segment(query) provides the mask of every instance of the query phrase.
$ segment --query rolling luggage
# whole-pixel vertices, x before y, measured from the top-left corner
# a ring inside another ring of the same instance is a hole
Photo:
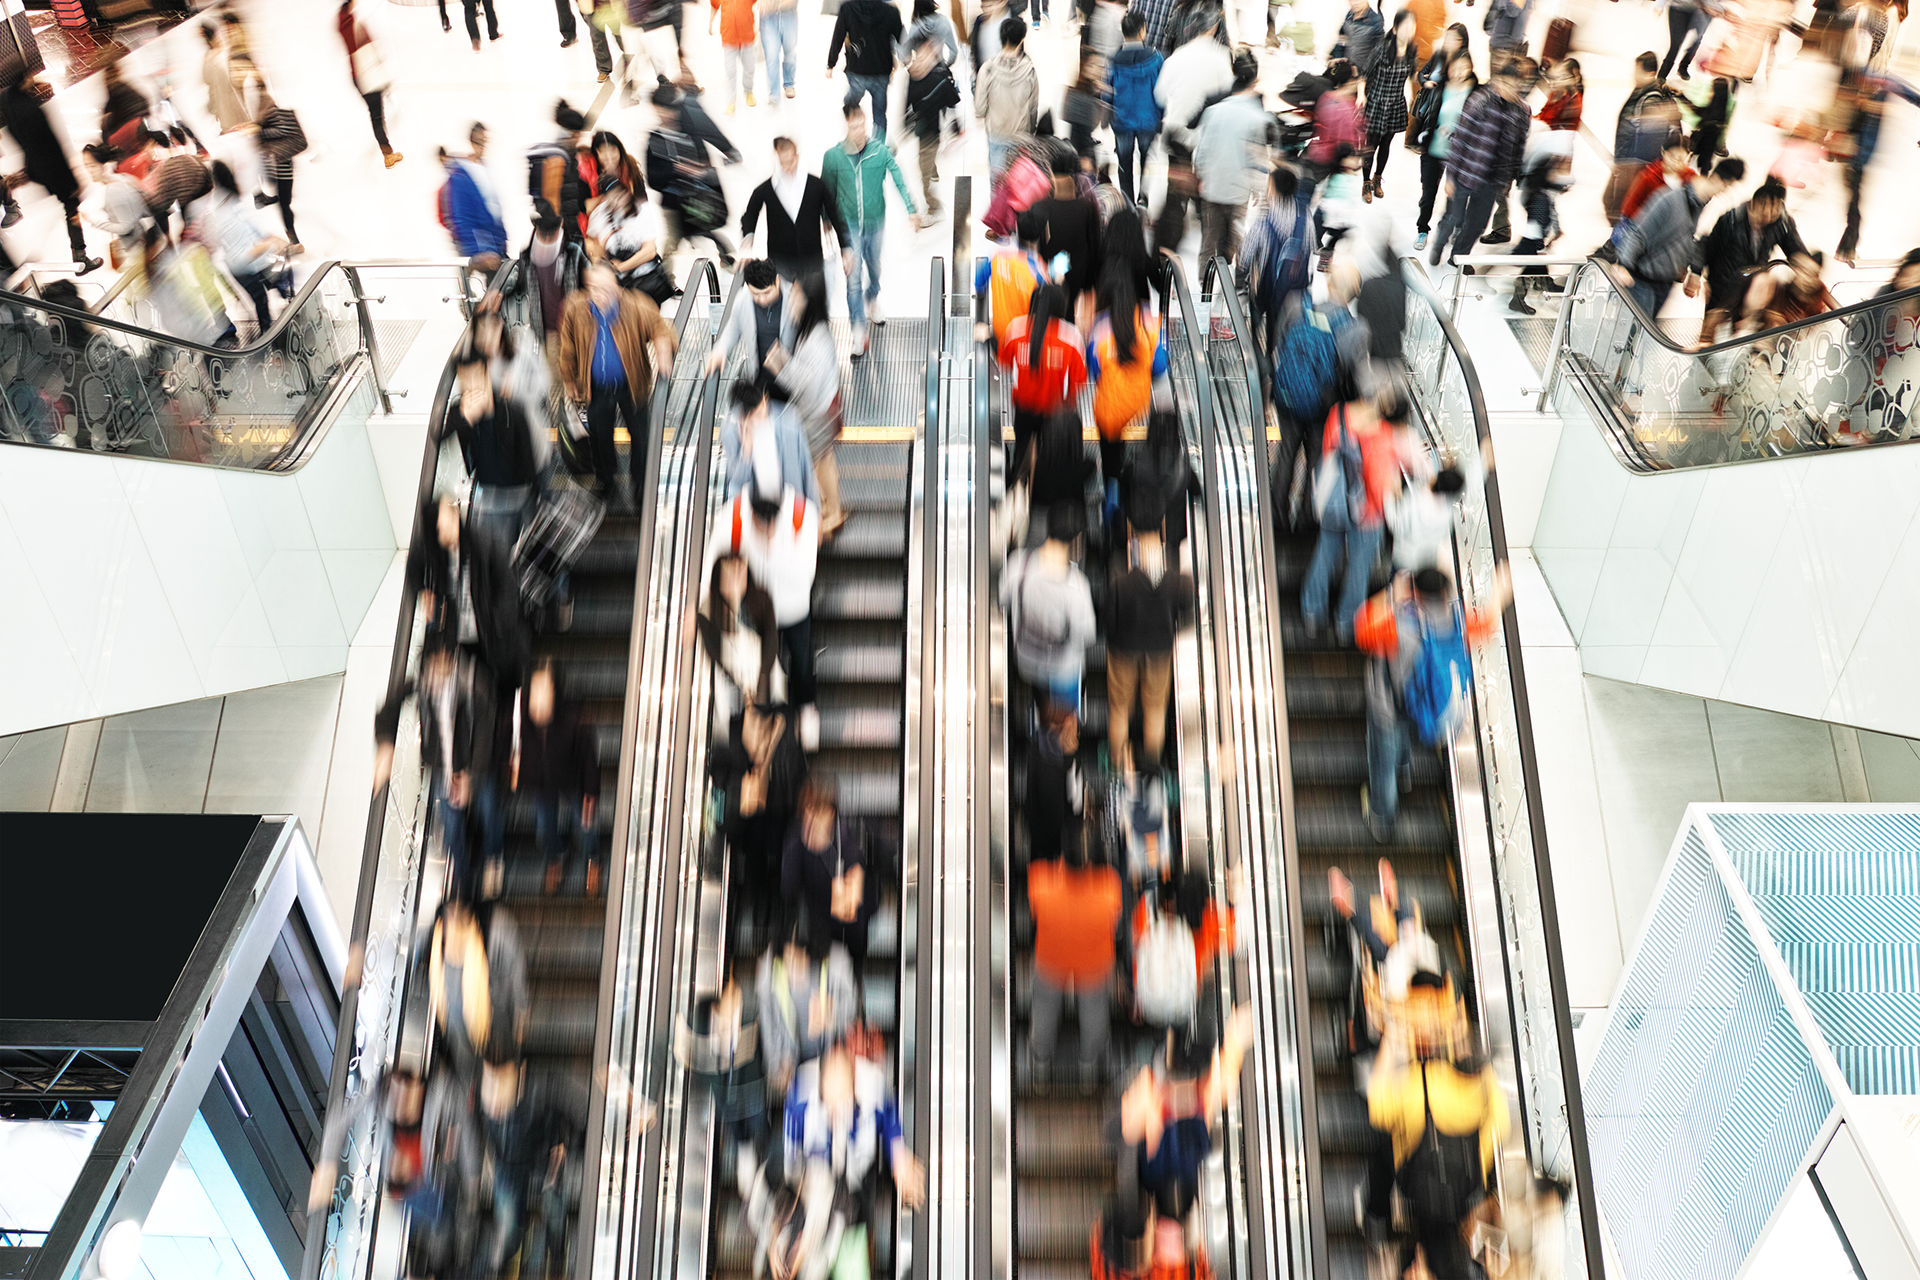
[[[1550,65],[1565,57],[1569,51],[1573,32],[1573,24],[1571,20],[1557,17],[1551,20],[1542,48],[1541,59],[1543,65]]]
[[[582,488],[568,486],[551,488],[541,495],[536,509],[514,548],[514,561],[523,606],[532,611],[546,605],[556,594],[558,583],[596,533],[605,515],[605,500]]]

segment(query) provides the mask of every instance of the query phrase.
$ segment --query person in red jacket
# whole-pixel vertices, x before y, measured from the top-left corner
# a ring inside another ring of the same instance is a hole
[[[1048,417],[1074,408],[1087,376],[1084,339],[1072,321],[1072,306],[1063,287],[1047,283],[1035,291],[1029,313],[1012,321],[997,357],[1007,373],[1014,416],[1016,466],[1025,453],[1026,446]]]
[[[1307,635],[1315,638],[1328,625],[1328,598],[1333,569],[1344,550],[1345,570],[1338,603],[1331,619],[1339,644],[1351,643],[1354,616],[1365,600],[1367,582],[1382,536],[1385,501],[1400,490],[1400,458],[1393,425],[1406,420],[1406,398],[1396,387],[1388,386],[1377,401],[1356,400],[1337,405],[1328,413],[1320,456],[1322,468],[1333,465],[1345,439],[1349,448],[1358,447],[1365,502],[1349,492],[1328,497],[1318,473],[1314,476],[1316,512],[1322,526],[1302,588],[1301,607]]]

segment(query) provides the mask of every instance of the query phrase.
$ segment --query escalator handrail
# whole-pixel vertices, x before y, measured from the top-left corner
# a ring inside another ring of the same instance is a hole
[[[1576,284],[1586,275],[1596,275],[1626,306],[1638,325],[1657,343],[1672,353],[1702,358],[1741,348],[1748,348],[1761,341],[1791,335],[1796,331],[1839,320],[1847,320],[1857,314],[1920,299],[1920,287],[1866,299],[1771,328],[1737,336],[1700,348],[1685,347],[1667,335],[1656,320],[1650,317],[1630,292],[1621,288],[1598,259],[1588,258],[1571,271],[1566,282],[1563,306],[1571,302]]]
[[[622,723],[622,753],[616,793],[613,838],[618,842],[609,861],[601,979],[597,997],[591,1092],[580,1209],[576,1225],[576,1277],[592,1274],[597,1233],[596,1213],[613,1031],[615,991],[605,974],[617,964],[626,873],[632,858],[628,830],[638,755],[637,733],[646,636],[645,615],[661,491],[666,411],[674,379],[657,379],[648,435],[648,474],[654,478],[639,513],[640,544],[636,561],[635,624],[632,628]],[[673,704],[661,723],[670,726],[674,783],[667,790],[667,832],[679,829],[692,693],[692,662],[697,643],[689,627],[683,646]],[[693,501],[698,505],[709,484],[716,392],[720,371],[702,376],[686,410],[697,422]],[[675,321],[676,337],[682,342],[704,283],[707,306],[723,300],[713,260],[702,258],[690,272]],[[651,1025],[639,1042],[652,1060],[648,1079],[654,1078],[668,1047],[659,1023],[671,1012],[655,990],[635,994],[639,1009],[652,1008]],[[697,568],[705,537],[687,540],[687,597],[682,601],[684,616],[690,617],[697,604]],[[635,1241],[649,1241],[658,1207],[657,1197],[641,1195]],[[642,1166],[657,1171],[664,1136],[659,1125],[642,1137]],[[653,937],[641,939],[640,949],[669,947],[675,930],[663,909]],[[729,312],[738,297],[744,276],[736,272],[724,304]],[[650,1247],[635,1252],[644,1262],[634,1274],[647,1275],[655,1253]],[[676,446],[686,423],[676,423]],[[637,1094],[642,1081],[629,1082]],[[664,876],[661,891],[670,891]]]
[[[339,1163],[347,1118],[343,1113],[349,1073],[360,1064],[355,1034],[367,941],[371,928],[391,779],[377,787],[370,801],[350,935],[349,970],[341,991],[322,1142],[315,1169]],[[393,699],[407,681],[424,557],[418,555],[422,533],[420,514],[432,501],[443,441],[443,426],[453,398],[455,364],[450,354],[437,383],[430,411],[414,502],[415,517],[404,567],[395,639],[383,701]],[[300,1280],[316,1280],[326,1252],[328,1219],[333,1202],[309,1210]],[[361,1070],[363,1084],[377,1080],[386,1063],[371,1063]],[[426,861],[422,858],[418,872],[424,876]]]
[[[928,852],[933,842],[937,787],[931,784],[930,771],[938,758],[939,722],[930,712],[929,692],[938,687],[937,644],[940,610],[938,586],[939,537],[942,526],[940,394],[946,330],[945,262],[937,255],[931,259],[924,386],[925,396],[921,436],[922,476],[921,576],[919,756],[915,771],[921,794],[902,798],[920,809],[914,854],[918,864],[916,883],[915,997],[913,1034],[914,1088],[910,1096],[905,1088],[906,1021],[896,1018],[895,1104],[910,1106],[918,1153],[927,1157],[933,1128],[931,1110],[933,1064],[925,1049],[931,1034],[933,969],[922,954],[931,933],[925,926],[932,913]],[[924,1209],[915,1215],[911,1276],[927,1276],[932,1214]],[[897,991],[906,990],[905,892],[896,910]],[[894,1203],[894,1274],[900,1276],[900,1225],[905,1213],[896,1188]],[[905,852],[903,848],[901,888],[904,892]],[[903,759],[902,784],[909,774]]]
[[[1501,620],[1527,803],[1535,876],[1539,889],[1543,941],[1547,956],[1569,1135],[1588,1276],[1597,1278],[1606,1275],[1593,1185],[1578,1064],[1572,1032],[1564,960],[1550,860],[1517,610],[1509,603]],[[1476,438],[1484,450],[1492,441],[1490,422],[1476,367],[1467,346],[1416,259],[1403,261],[1403,274],[1410,292],[1431,310],[1466,386]],[[1495,564],[1509,563],[1509,552],[1496,472],[1489,470],[1484,480],[1489,535]],[[1631,296],[1621,294],[1633,306]]]
[[[1265,446],[1265,400],[1253,334],[1239,296],[1231,260],[1218,255],[1202,266],[1201,297],[1222,297],[1246,367],[1250,430],[1255,447],[1253,466],[1260,544],[1266,565],[1278,564],[1278,553],[1271,513],[1274,509]],[[1298,1069],[1301,1117],[1300,1154],[1305,1174],[1305,1205],[1288,1207],[1293,1228],[1288,1235],[1296,1237],[1303,1207],[1307,1217],[1305,1240],[1311,1267],[1322,1268],[1327,1254],[1319,1152],[1318,1098],[1311,1068]],[[1290,742],[1282,714],[1281,732],[1275,733],[1277,782],[1280,791],[1283,892],[1287,903],[1303,902],[1300,881]],[[1291,991],[1297,1028],[1296,1051],[1311,1063],[1310,1020],[1311,995],[1308,989],[1306,947],[1303,929],[1286,928],[1291,965]],[[1284,708],[1285,666],[1277,575],[1271,572],[1261,574],[1269,627],[1273,688]],[[1262,1177],[1274,1182],[1268,1167],[1253,1164],[1257,1152],[1249,1151],[1249,1168],[1260,1168]],[[1249,1195],[1249,1213],[1260,1212]]]
[[[226,360],[258,354],[267,350],[280,338],[295,316],[318,290],[324,279],[336,269],[346,271],[360,264],[349,264],[339,260],[328,260],[320,266],[264,333],[248,345],[226,348],[198,343],[87,311],[79,310],[8,290],[0,290],[0,303],[34,310],[91,327],[108,329],[139,339]]]
[[[1206,511],[1207,574],[1212,607],[1218,609],[1229,597],[1224,540],[1226,479],[1220,452],[1210,367],[1205,346],[1208,324],[1196,309],[1181,260],[1168,254],[1165,260],[1169,273],[1168,295],[1184,320],[1185,337],[1193,363],[1202,460],[1202,498]],[[1212,860],[1217,869],[1245,868],[1252,853],[1239,806],[1227,799],[1221,805],[1226,846]],[[1253,1169],[1267,1169],[1253,1125],[1242,1125],[1244,1177]],[[1212,630],[1216,675],[1236,669],[1226,628],[1215,625]],[[1246,1232],[1252,1280],[1265,1280],[1276,1273],[1264,1249],[1253,1249],[1254,1234]],[[1247,1077],[1258,1077],[1255,1055],[1249,1053],[1242,1063],[1243,1091]],[[1253,1197],[1248,1197],[1248,1213],[1257,1212]],[[1216,789],[1229,785],[1218,777],[1212,784]],[[1244,769],[1249,762],[1241,758],[1239,768]],[[1223,989],[1221,999],[1231,999]]]

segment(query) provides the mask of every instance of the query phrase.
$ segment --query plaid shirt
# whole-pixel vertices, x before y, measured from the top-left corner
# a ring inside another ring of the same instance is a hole
[[[1145,21],[1144,43],[1148,48],[1163,49],[1163,39],[1173,7],[1173,0],[1133,0],[1129,7],[1130,12],[1139,13]]]
[[[1393,39],[1389,36],[1381,44],[1374,62],[1367,75],[1364,117],[1367,133],[1373,137],[1384,137],[1404,130],[1408,125],[1407,84],[1417,70],[1416,55],[1412,45],[1402,57],[1395,57]]]
[[[1525,105],[1505,98],[1490,88],[1471,94],[1448,144],[1447,174],[1457,186],[1473,190],[1502,188],[1515,177],[1525,150],[1531,117]]]

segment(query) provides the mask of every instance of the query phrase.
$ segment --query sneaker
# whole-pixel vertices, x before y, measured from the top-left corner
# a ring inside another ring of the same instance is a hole
[[[103,259],[97,258],[76,259],[77,275],[83,275],[88,274],[104,265]]]
[[[793,99],[795,96],[795,88],[791,85],[784,87],[784,96],[788,99]]]
[[[724,115],[731,116],[735,114],[735,103],[729,100],[724,109]]]
[[[586,867],[585,884],[586,893],[589,898],[598,897],[601,891],[602,871],[598,862],[589,860]]]
[[[866,301],[867,323],[871,326],[881,326],[886,323],[878,298],[871,298]]]
[[[0,219],[0,228],[9,228],[15,225],[23,218],[24,214],[20,205],[14,203],[7,205],[4,217]]]
[[[384,154],[384,163],[386,168],[390,169],[404,160],[404,155],[396,151],[390,151]]]
[[[1427,260],[1429,266],[1437,267],[1447,242],[1445,237],[1430,243]]]
[[[806,752],[816,752],[819,748],[820,717],[817,705],[810,703],[801,709],[798,728],[801,745]]]
[[[612,75],[608,72],[600,72],[597,77],[597,82],[603,84],[609,82]]]
[[[851,359],[861,359],[868,353],[870,336],[868,328],[863,325],[856,328],[853,335],[853,345],[850,355]]]
[[[750,90],[745,93],[745,104],[749,107],[753,107],[757,105],[755,96]]]
[[[1500,245],[1508,243],[1511,239],[1510,229],[1506,235],[1496,231],[1490,231],[1481,237],[1480,243],[1486,245]]]
[[[563,49],[572,47],[577,44],[577,36],[570,36],[562,39],[559,46]]]
[[[1416,252],[1425,249],[1430,235],[1426,231],[1422,231],[1417,234],[1415,245]]]

